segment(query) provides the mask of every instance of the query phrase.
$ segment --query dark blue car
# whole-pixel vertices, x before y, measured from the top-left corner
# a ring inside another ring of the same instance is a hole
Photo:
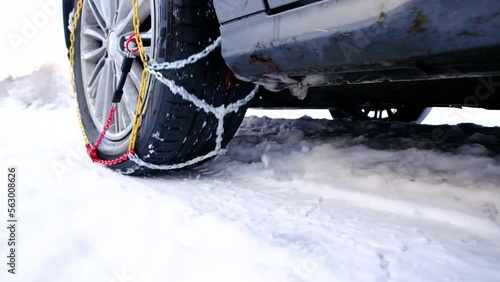
[[[404,122],[419,122],[427,115],[429,107],[454,107],[469,106],[500,110],[500,1],[492,0],[197,0],[64,0],[65,27],[74,73],[75,86],[84,135],[89,144],[89,153],[94,160],[123,172],[140,174],[159,169],[174,169],[188,167],[206,161],[221,152],[236,132],[248,107],[275,108],[322,108],[330,110],[334,118],[369,119]]]

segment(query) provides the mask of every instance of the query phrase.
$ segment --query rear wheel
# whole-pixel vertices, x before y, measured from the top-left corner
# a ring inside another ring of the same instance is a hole
[[[121,64],[126,54],[124,44],[126,40],[133,32],[132,20],[133,10],[130,0],[85,0],[76,35],[75,50],[75,79],[77,90],[77,96],[84,128],[90,142],[95,142],[103,128],[111,103],[113,94],[121,74]],[[147,162],[158,165],[165,165],[182,163],[211,152],[216,146],[216,132],[218,121],[214,115],[204,112],[179,96],[172,93],[168,87],[151,77],[147,89],[146,104],[135,150],[138,156]],[[174,61],[186,58],[201,51],[219,37],[219,27],[211,1],[190,0],[141,0],[139,10],[141,25],[140,30],[148,56],[158,62]],[[214,106],[226,105],[244,97],[254,88],[251,84],[238,84],[226,85],[225,80],[228,70],[221,55],[220,47],[208,56],[179,70],[162,71],[163,75],[199,98]],[[114,159],[126,153],[130,138],[139,89],[141,84],[142,63],[138,57],[134,63],[125,85],[123,99],[117,107],[113,122],[97,152],[101,159]],[[228,143],[237,130],[247,109],[243,106],[238,112],[225,116],[224,123],[223,147]],[[126,172],[144,173],[148,171],[130,161],[111,167]]]
[[[413,107],[404,106],[394,107],[389,106],[385,107],[377,106],[352,106],[343,108],[331,109],[330,112],[333,118],[338,119],[368,120],[376,120],[392,122],[410,122],[421,123],[427,116],[430,111],[430,108]]]

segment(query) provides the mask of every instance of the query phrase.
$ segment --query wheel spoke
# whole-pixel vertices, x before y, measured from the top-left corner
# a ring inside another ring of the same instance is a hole
[[[118,117],[118,120],[120,131],[125,129],[126,128],[129,123],[130,125],[131,120],[130,116],[128,112],[129,110],[126,104],[122,101],[122,102],[118,104],[119,109],[120,109]]]
[[[106,24],[106,27],[110,30],[115,26],[117,10],[118,6],[117,0],[103,0],[101,1],[103,8],[105,12],[104,16]]]
[[[132,30],[133,30],[133,26],[132,22],[134,13],[133,9],[130,9],[124,18],[119,17],[117,21],[117,24],[115,30],[116,31],[118,35],[124,35]],[[139,3],[139,18],[143,20],[147,18],[151,14],[150,7],[150,0],[140,0]],[[121,15],[120,12],[119,15]]]
[[[152,48],[149,46],[144,46],[144,50],[148,57],[151,57],[152,53],[151,55]],[[133,52],[133,55],[137,57],[140,57],[140,51],[136,51],[138,52]]]
[[[91,98],[94,99],[97,92],[98,80],[99,79],[102,72],[101,72],[105,64],[105,59],[106,58],[102,57],[93,70],[91,74],[89,79],[88,84],[90,95]]]
[[[91,26],[84,27],[82,34],[92,39],[102,42],[106,41],[104,31],[97,27]]]
[[[125,22],[125,20],[129,14],[133,9],[132,10],[132,5],[131,1],[121,1],[119,4],[117,15],[116,24],[118,27],[123,24],[127,24]]]
[[[113,118],[113,126],[109,128],[114,128],[114,132],[120,132],[120,119],[119,117],[121,109],[120,110],[119,104],[118,104],[115,109],[115,112]]]
[[[112,16],[114,3],[116,3],[115,0],[93,0],[100,2],[95,4],[98,9],[102,19],[103,19],[106,30],[110,30],[114,25],[114,19]]]
[[[104,56],[106,52],[106,48],[103,46],[102,46],[98,48],[87,52],[82,55],[82,58],[87,61],[92,62],[97,62]]]
[[[141,32],[140,34],[142,39],[147,40],[151,40],[152,38],[152,31],[151,29],[146,32]]]
[[[123,103],[131,120],[132,120],[135,115],[135,111],[137,104],[138,98],[137,91],[133,85],[130,81],[131,80],[127,80],[126,85],[124,90],[124,94],[122,99],[122,103]]]
[[[142,76],[143,68],[141,64],[137,61],[134,61],[134,62],[132,66],[131,72],[129,73],[129,77],[132,81],[135,86],[136,86],[137,90],[140,90],[141,85],[142,81]]]
[[[115,74],[118,79],[117,80],[121,77],[121,69],[122,59],[118,58],[114,58],[113,57],[112,62],[114,65],[114,69],[116,70]]]
[[[100,119],[103,125],[105,123],[107,116],[112,103],[112,97],[114,90],[114,83],[115,81],[113,67],[109,59],[106,60],[100,76],[98,88],[97,98],[97,102],[95,108],[96,118]]]
[[[151,45],[146,43],[152,39],[152,31],[151,29],[145,32],[140,32],[140,35],[142,39],[146,41],[144,44],[146,46],[147,44],[147,46]],[[135,33],[132,29],[132,31],[127,32],[122,35],[126,38],[127,38],[134,34]]]
[[[88,90],[88,94],[92,102],[92,104],[94,107],[96,103],[96,99],[98,90],[98,83],[96,79],[89,87]],[[97,78],[101,77],[100,76],[100,73],[99,71]]]
[[[94,18],[99,26],[103,31],[105,31],[107,26],[106,25],[105,19],[104,15],[105,15],[103,8],[102,10],[102,6],[100,3],[96,3],[96,0],[91,0],[93,1],[89,1],[89,5],[90,9],[94,15]]]

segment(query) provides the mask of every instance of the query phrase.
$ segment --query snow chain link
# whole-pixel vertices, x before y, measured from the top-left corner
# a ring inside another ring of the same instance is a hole
[[[218,155],[223,152],[222,145],[224,129],[224,117],[231,113],[237,112],[239,108],[249,103],[255,96],[258,90],[258,86],[246,97],[227,106],[223,105],[218,107],[209,104],[190,93],[182,87],[175,84],[175,82],[164,77],[160,71],[164,70],[181,69],[187,65],[192,64],[207,56],[222,44],[220,37],[201,52],[190,56],[187,59],[174,62],[158,63],[154,61],[150,61],[145,51],[140,34],[140,29],[139,6],[138,0],[132,0],[132,4],[134,12],[133,23],[136,41],[144,68],[142,75],[141,87],[138,96],[138,102],[135,114],[131,137],[128,150],[126,154],[114,160],[102,160],[98,158],[96,152],[99,142],[92,146],[85,131],[78,103],[74,70],[75,42],[76,35],[75,35],[81,15],[84,0],[78,0],[70,25],[71,29],[70,40],[70,64],[71,82],[76,101],[78,118],[86,146],[95,150],[88,152],[94,162],[109,166],[120,164],[128,159],[132,161],[141,167],[145,167],[157,170],[169,170],[178,169],[193,165]],[[216,146],[212,152],[183,163],[171,165],[157,165],[145,162],[138,157],[134,151],[137,140],[138,132],[142,122],[143,111],[146,98],[146,90],[148,83],[150,74],[169,88],[173,94],[180,96],[202,110],[209,114],[213,114],[218,120]],[[106,125],[101,135],[105,136]],[[110,112],[110,118],[113,111],[113,107]]]

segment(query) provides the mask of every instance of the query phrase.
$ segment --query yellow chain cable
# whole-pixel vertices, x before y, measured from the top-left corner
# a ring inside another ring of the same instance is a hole
[[[80,18],[83,5],[83,0],[79,0],[76,7],[72,24],[72,30],[70,36],[70,47],[69,51],[70,55],[70,67],[71,83],[74,95],[75,95],[76,107],[77,113],[80,129],[84,138],[85,144],[86,146],[90,143],[87,135],[85,131],[78,102],[74,70],[75,43],[76,37],[75,33],[77,29],[79,20]]]
[[[144,70],[142,71],[141,86],[138,96],[138,102],[135,115],[133,128],[129,145],[129,152],[133,152],[135,148],[135,145],[137,138],[138,131],[142,121],[142,113],[144,105],[146,94],[146,89],[149,78],[148,63],[148,58],[144,49],[143,43],[140,34],[140,30],[139,7],[138,0],[132,0],[132,4],[134,12],[133,22],[134,30],[136,37],[136,41],[140,51],[140,56],[143,63]]]
[[[134,123],[132,130],[131,138],[129,144],[129,152],[133,152],[137,138],[138,131],[142,121],[142,112],[144,107],[144,103],[146,95],[146,89],[149,79],[148,62],[148,58],[144,48],[140,33],[139,5],[137,0],[132,0],[132,2],[134,13],[133,21],[134,31],[136,35],[136,41],[140,51],[140,56],[143,63],[144,69],[141,80],[141,87],[138,96],[138,102],[135,114]],[[74,12],[74,16],[72,24],[72,30],[70,36],[70,46],[69,50],[71,82],[72,88],[75,95],[77,113],[82,134],[86,145],[90,144],[89,140],[84,127],[77,97],[77,93],[74,70],[75,56],[75,50],[76,32],[81,15],[84,0],[78,0],[76,8]]]

